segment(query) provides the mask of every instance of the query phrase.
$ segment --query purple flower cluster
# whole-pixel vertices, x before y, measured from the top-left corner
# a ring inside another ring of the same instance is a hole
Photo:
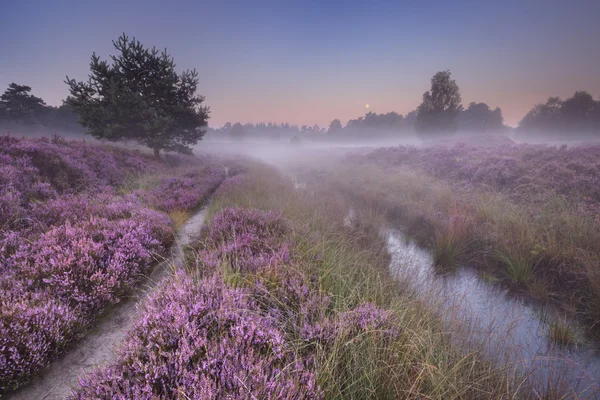
[[[81,380],[82,389],[74,395],[76,399],[115,398],[149,399],[153,398],[236,399],[291,399],[320,397],[314,373],[297,358],[274,321],[262,315],[245,290],[224,285],[222,279],[216,276],[197,282],[182,273],[173,282],[150,300],[141,319],[130,334],[128,341],[121,351],[119,363],[102,369]]]
[[[102,210],[100,204],[89,203],[82,215],[58,213],[62,217],[45,219],[50,226],[46,231],[31,230],[5,232],[0,238],[0,286],[2,290],[0,306],[0,388],[14,387],[27,376],[43,366],[97,314],[106,304],[115,302],[136,283],[142,273],[146,273],[154,260],[154,254],[163,252],[173,236],[169,218],[161,213],[143,208],[139,202],[114,200]],[[35,212],[59,207],[69,202],[57,204],[58,200],[54,200],[49,208],[38,207]],[[80,195],[70,198],[77,204],[84,197]]]
[[[42,367],[85,329],[104,306],[117,302],[150,268],[157,254],[163,253],[173,240],[172,224],[166,214],[147,207],[144,203],[146,193],[141,191],[130,195],[117,195],[117,189],[132,174],[148,173],[159,174],[166,180],[148,197],[161,200],[154,204],[168,211],[173,203],[175,208],[192,209],[205,199],[223,179],[223,168],[212,169],[198,161],[175,158],[175,161],[194,165],[196,169],[172,168],[135,152],[88,145],[82,142],[43,139],[21,140],[6,136],[0,139],[0,391],[16,387]],[[177,177],[169,181],[168,173]]]
[[[18,165],[25,168],[21,182],[25,181],[30,182],[40,180],[48,183],[59,192],[93,187],[113,186],[123,183],[128,173],[137,172],[157,172],[163,167],[152,158],[133,151],[129,151],[100,146],[93,146],[81,141],[69,141],[59,138],[19,139],[4,135],[0,140],[1,165]]]
[[[224,262],[235,271],[248,272],[256,272],[288,263],[290,259],[290,246],[283,237],[288,231],[287,223],[280,214],[272,212],[262,212],[256,209],[228,208],[218,212],[213,218],[208,238],[213,244],[212,248],[199,251],[197,259],[203,270],[213,271]]]
[[[206,167],[201,169],[195,168],[180,174],[183,176],[170,176],[162,178],[157,186],[150,190],[138,193],[148,205],[156,209],[167,212],[178,210],[192,210],[201,206],[216,189],[225,178],[225,172],[223,168]]]
[[[58,197],[59,194],[75,193],[85,191],[103,190],[106,186],[116,186],[123,183],[129,174],[156,172],[164,168],[153,159],[134,152],[99,146],[91,146],[79,141],[67,141],[59,138],[19,139],[8,136],[0,136],[0,228],[14,227],[27,220],[29,207],[36,202]]]
[[[301,261],[289,256],[277,263],[270,262],[282,248],[290,249],[290,223],[279,214],[251,209],[229,208],[220,211],[213,217],[210,228],[194,246],[203,269],[201,279],[182,271],[146,305],[143,315],[121,350],[118,362],[100,369],[81,380],[81,389],[74,393],[76,399],[109,398],[207,398],[278,399],[323,398],[317,380],[318,356],[329,353],[327,347],[340,340],[347,341],[368,335],[390,340],[400,336],[397,321],[391,313],[369,303],[336,314],[331,307],[331,297],[319,290],[318,277],[292,265]],[[245,274],[252,282],[241,285],[228,286],[227,273],[204,262],[206,258],[235,260],[238,273]]]

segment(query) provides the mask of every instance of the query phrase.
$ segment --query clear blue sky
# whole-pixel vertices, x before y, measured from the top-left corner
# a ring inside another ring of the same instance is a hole
[[[229,121],[270,121],[325,125],[335,117],[345,121],[363,114],[367,102],[375,112],[397,111],[406,114],[418,105],[432,75],[439,70],[450,69],[462,91],[463,103],[482,101],[502,108],[507,123],[515,125],[532,105],[552,95],[571,96],[575,90],[586,89],[597,99],[600,93],[600,0],[444,1],[435,0],[385,1],[176,1],[140,1],[0,0],[0,89],[4,90],[11,81],[32,86],[34,94],[43,98],[48,104],[59,105],[69,92],[63,81],[66,75],[81,80],[87,78],[89,58],[94,51],[104,59],[112,53],[112,41],[125,31],[148,46],[167,47],[180,69],[196,68],[200,74],[200,89],[212,111],[210,125],[217,126]]]

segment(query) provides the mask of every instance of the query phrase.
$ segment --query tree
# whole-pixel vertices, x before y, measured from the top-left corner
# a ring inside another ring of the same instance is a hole
[[[519,123],[519,130],[523,133],[536,133],[559,138],[578,136],[588,137],[591,135],[596,135],[600,133],[600,101],[595,101],[590,93],[583,91],[577,91],[572,97],[568,98],[564,101],[557,97],[550,97],[545,104],[536,104]]]
[[[112,43],[118,54],[111,56],[112,62],[103,61],[94,53],[91,58],[90,67],[91,73],[87,82],[78,82],[67,77],[65,82],[69,85],[71,96],[68,101],[78,115],[82,125],[87,128],[92,136],[113,141],[124,140],[134,140],[154,150],[154,154],[158,157],[161,150],[191,153],[190,146],[196,144],[203,137],[209,116],[209,108],[202,105],[204,97],[196,94],[199,76],[195,70],[187,70],[177,75],[173,58],[167,53],[166,49],[161,52],[155,48],[147,49],[139,41],[124,34]]]
[[[417,110],[413,110],[407,114],[405,118],[405,122],[410,126],[415,124],[417,116]]]
[[[591,94],[585,91],[578,91],[570,98],[566,99],[563,103],[560,111],[562,123],[566,130],[583,133],[584,132],[588,132],[594,129],[594,124],[596,130],[600,130],[600,127],[595,124],[594,117],[596,103]]]
[[[501,109],[497,107],[492,111],[486,103],[477,103],[473,102],[469,104],[468,108],[461,113],[459,121],[461,130],[476,132],[496,132],[504,129],[504,122]]]
[[[335,134],[341,131],[342,129],[342,125],[340,120],[339,119],[335,119],[331,121],[328,128],[328,133],[333,134]]]
[[[460,93],[459,88],[455,81],[451,79],[451,75],[450,71],[442,71],[435,74],[431,80],[431,90],[424,93],[422,102],[417,109],[416,128],[418,132],[426,134],[452,132],[456,130],[457,126],[457,119],[462,110]]]
[[[37,123],[46,106],[42,99],[31,94],[31,87],[24,85],[19,85],[15,83],[10,83],[6,91],[0,96],[1,109],[3,109],[4,118],[12,122],[27,123],[32,124]]]
[[[239,123],[235,123],[232,127],[231,125],[230,134],[231,138],[235,140],[242,140],[245,135],[245,130],[243,126]]]

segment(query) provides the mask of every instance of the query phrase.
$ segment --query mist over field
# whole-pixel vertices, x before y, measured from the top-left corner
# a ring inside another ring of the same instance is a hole
[[[294,2],[104,2],[100,5],[34,1],[1,4],[0,123],[0,398],[18,399],[600,399],[600,82],[597,75],[600,2],[584,0],[569,2],[530,0],[498,3],[436,0],[428,3]]]

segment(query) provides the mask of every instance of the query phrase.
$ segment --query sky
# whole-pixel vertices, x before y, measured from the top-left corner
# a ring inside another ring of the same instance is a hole
[[[149,47],[166,48],[175,60],[178,70],[195,69],[199,72],[199,93],[205,96],[211,111],[209,125],[217,127],[227,122],[282,122],[326,126],[334,117],[346,122],[369,111],[380,113],[394,111],[405,114],[416,108],[436,71],[450,70],[461,90],[463,104],[482,102],[502,108],[506,124],[515,126],[533,105],[544,101],[551,96],[569,97],[577,90],[588,90],[597,100],[600,95],[600,0],[530,0],[462,1],[458,0],[334,1],[236,1],[222,0],[200,1],[142,1],[0,0],[0,91],[13,82],[32,86],[32,93],[53,105],[59,105],[69,92],[64,77],[86,80],[93,51],[105,60],[113,53],[112,41],[125,32]]]

